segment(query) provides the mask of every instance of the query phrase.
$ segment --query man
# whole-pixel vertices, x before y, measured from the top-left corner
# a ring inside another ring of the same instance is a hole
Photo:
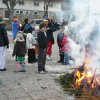
[[[29,24],[29,19],[27,17],[25,20],[24,18],[24,23],[21,28],[21,31],[23,31],[23,35],[26,42],[26,37],[28,33],[28,30],[31,29],[32,29],[32,27],[30,23]]]
[[[47,31],[46,32],[48,41],[47,54],[47,60],[51,60],[52,50],[52,46],[54,43],[54,39],[53,32],[57,30],[56,29],[52,20],[53,19],[49,19],[48,22]]]

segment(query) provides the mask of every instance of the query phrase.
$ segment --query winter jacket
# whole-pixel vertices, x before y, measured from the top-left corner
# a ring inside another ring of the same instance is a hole
[[[54,40],[53,33],[56,29],[54,25],[52,24],[54,23],[49,23],[48,26],[49,29],[47,31],[47,33],[46,31],[48,41],[52,41],[52,44],[54,44]]]
[[[63,40],[62,41],[62,52],[69,52],[70,50],[69,37],[68,36],[64,36]]]
[[[47,47],[47,37],[44,32],[40,31],[38,34],[37,39],[39,48],[44,49],[48,48]]]
[[[4,46],[8,46],[9,44],[8,36],[7,35],[7,31],[5,27],[6,26],[1,23],[0,24],[0,47]]]
[[[26,46],[25,41],[16,41],[16,43],[15,43],[12,55],[13,56],[17,55],[19,57],[24,57],[26,53]]]
[[[20,25],[19,21],[13,21],[12,24],[12,28],[13,38],[15,39],[18,31],[20,31]]]
[[[30,49],[35,48],[35,45],[37,42],[33,36],[32,33],[28,33],[26,39],[26,45],[27,49]]]
[[[62,32],[58,33],[57,38],[57,43],[59,47],[62,47],[62,41],[64,37],[64,33],[60,33]]]
[[[22,25],[21,30],[22,31],[25,33],[29,33],[31,29],[31,33],[32,31],[32,26],[28,23],[26,23]]]

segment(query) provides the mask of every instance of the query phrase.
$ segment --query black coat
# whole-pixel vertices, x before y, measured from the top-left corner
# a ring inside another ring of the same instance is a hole
[[[25,41],[16,41],[16,43],[15,43],[12,56],[15,56],[16,55],[20,57],[24,57],[26,53],[26,48]]]
[[[48,26],[49,29],[48,29],[46,33],[47,33],[47,37],[48,41],[52,41],[52,44],[54,44],[54,41],[53,32],[57,30],[56,29],[53,23],[49,23]]]
[[[44,49],[48,48],[47,47],[47,36],[45,36],[44,32],[40,31],[38,34],[37,39],[39,48]]]
[[[24,23],[21,28],[21,32],[22,31],[25,33],[32,33],[32,28],[31,24],[27,23]]]
[[[4,46],[8,46],[9,44],[8,36],[7,35],[7,31],[5,27],[5,25],[1,24],[0,25],[0,47]]]

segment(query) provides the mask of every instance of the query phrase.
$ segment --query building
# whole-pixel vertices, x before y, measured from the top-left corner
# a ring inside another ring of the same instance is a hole
[[[42,18],[44,13],[43,14],[44,9],[43,8],[44,4],[43,0],[23,0],[17,4],[14,9],[14,15],[17,16],[24,18],[26,17],[31,18],[36,18],[34,19],[38,18]],[[53,18],[53,19],[61,21],[62,19],[62,13],[61,15],[62,12],[61,7],[62,9],[61,5],[61,1],[63,0],[58,0],[54,3],[50,3],[48,10],[48,13],[49,17]],[[2,17],[8,18],[8,13],[6,5],[3,3],[3,0],[0,0],[0,16],[4,16]]]

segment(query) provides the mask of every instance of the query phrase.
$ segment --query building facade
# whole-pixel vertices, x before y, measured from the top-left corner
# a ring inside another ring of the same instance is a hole
[[[37,19],[38,17],[38,19],[43,17],[44,13],[44,6],[43,8],[44,4],[44,1],[42,0],[23,0],[17,4],[14,9],[14,15],[17,16],[24,18],[26,17],[30,18],[34,18]],[[58,0],[54,3],[50,3],[48,10],[48,13],[49,17],[53,18],[55,20],[60,20],[58,21],[62,20],[62,19],[61,12],[62,14],[61,5],[61,0]],[[0,0],[0,16],[2,16],[6,18],[8,18],[8,13],[6,5],[3,3],[3,0]]]

